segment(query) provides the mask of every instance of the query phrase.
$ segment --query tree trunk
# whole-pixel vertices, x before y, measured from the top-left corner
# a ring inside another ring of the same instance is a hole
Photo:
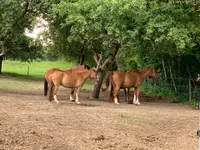
[[[112,68],[109,70],[114,71],[118,70],[118,66],[116,60],[112,63],[111,67]]]
[[[105,73],[113,62],[114,60],[115,62],[115,58],[121,46],[121,45],[118,40],[117,40],[111,36],[106,33],[105,36],[109,38],[113,44],[114,51],[112,55],[108,55],[110,56],[103,62],[103,53],[101,52],[100,54],[94,53],[94,59],[97,65],[96,64],[96,69],[98,73],[98,78],[96,82],[95,81],[94,89],[92,94],[92,98],[98,99],[99,97],[99,95],[101,87]]]
[[[3,56],[0,56],[0,74],[2,74],[2,68]]]
[[[169,61],[169,68],[170,74],[172,81],[173,86],[176,93],[177,93],[177,90],[176,85],[174,79],[174,75],[173,77],[171,66]]]
[[[191,83],[191,79],[189,77],[189,102],[193,101],[192,100],[192,90]]]
[[[94,89],[92,95],[93,98],[98,99],[99,97],[99,95],[102,84],[104,76],[104,71],[103,73],[102,71],[98,73],[98,77],[94,85]]]
[[[162,63],[163,69],[165,80],[167,80],[167,75],[165,65],[164,59],[162,59]]]
[[[79,55],[79,65],[83,65],[84,64],[85,56],[83,53],[80,57]]]

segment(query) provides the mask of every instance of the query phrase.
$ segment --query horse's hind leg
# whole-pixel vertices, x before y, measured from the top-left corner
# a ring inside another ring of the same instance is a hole
[[[48,98],[50,102],[52,99],[52,94],[53,84],[52,83],[48,83]]]
[[[74,101],[73,95],[75,90],[75,88],[71,88],[70,99],[70,101]]]
[[[109,99],[110,102],[113,102],[114,97],[113,96],[113,89],[111,89]]]
[[[80,104],[80,93],[81,87],[78,87],[76,93],[76,101],[74,101],[78,104]]]
[[[59,102],[57,99],[57,95],[56,94],[58,90],[59,86],[55,86],[55,88],[53,90],[54,99],[56,103],[60,103]]]
[[[115,104],[119,104],[118,99],[118,93],[120,89],[120,87],[115,87],[114,91],[113,89],[114,102]]]
[[[126,88],[124,88],[125,97],[125,101],[129,103],[129,97],[130,87],[129,89],[128,87],[126,92]]]
[[[130,88],[127,88],[127,101],[125,102],[130,103],[129,95],[130,93]]]
[[[127,92],[125,87],[124,89],[125,99],[126,103],[128,101],[127,98]]]

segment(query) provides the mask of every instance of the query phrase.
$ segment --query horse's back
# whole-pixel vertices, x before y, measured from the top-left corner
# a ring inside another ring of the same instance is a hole
[[[49,70],[45,73],[45,78],[48,82],[50,80],[52,73],[58,70],[61,70],[57,68],[53,68]]]
[[[113,70],[112,75],[113,73],[112,78],[115,85],[121,85],[124,81],[125,76],[125,72],[124,71],[116,70],[118,71],[114,71]]]
[[[62,86],[70,88],[75,86],[80,75],[80,74],[76,72],[71,70],[65,71],[59,70],[57,70],[53,72],[52,75],[52,80],[54,85],[62,85]]]
[[[133,72],[135,71],[127,73],[125,75],[124,81],[124,85],[123,86],[128,88],[129,87],[135,87],[139,85],[140,83],[140,79],[141,77],[139,72],[137,71]]]

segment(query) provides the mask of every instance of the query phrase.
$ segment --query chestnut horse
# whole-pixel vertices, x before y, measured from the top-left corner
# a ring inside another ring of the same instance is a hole
[[[54,71],[59,70],[58,68],[54,68],[49,70],[45,73],[44,90],[44,96],[47,96],[48,87],[48,83],[50,83],[51,79],[51,75]],[[71,68],[64,71],[71,70],[78,72],[84,70],[89,70],[90,68],[87,64],[83,64],[83,65],[76,66],[72,68]],[[74,92],[74,88],[71,88],[70,100],[73,101],[74,101],[73,96]],[[55,87],[52,85],[52,89],[51,90]],[[49,99],[50,101],[50,96]]]
[[[115,104],[119,104],[117,95],[121,87],[122,88],[127,88],[129,89],[133,87],[134,89],[134,95],[133,104],[138,105],[140,105],[139,100],[140,88],[143,82],[146,77],[151,76],[154,78],[155,78],[159,77],[156,69],[154,68],[148,68],[150,69],[146,69],[138,71],[131,71],[127,72],[121,71],[116,71],[110,72],[107,74],[106,83],[106,88],[102,89],[104,91],[108,89],[109,84],[111,84],[112,87],[113,85],[113,93],[112,93],[114,98],[114,102]]]
[[[80,102],[80,93],[81,89],[85,82],[87,78],[95,79],[95,81],[97,77],[97,73],[94,69],[86,70],[78,71],[78,72],[73,70],[69,70],[65,71],[57,69],[56,69],[51,73],[50,77],[50,81],[48,83],[49,87],[48,96],[49,94],[49,99],[51,102],[52,95],[53,93],[54,100],[58,103],[60,102],[57,100],[57,96],[56,94],[60,85],[61,85],[66,88],[70,88],[77,89],[76,94],[76,99],[75,101],[78,105]],[[52,88],[53,87],[55,88]]]
[[[196,80],[198,83],[200,80],[200,74],[198,74],[198,76]]]

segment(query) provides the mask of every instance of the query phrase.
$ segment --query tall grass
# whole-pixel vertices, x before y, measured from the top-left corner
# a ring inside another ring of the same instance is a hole
[[[184,89],[185,91],[183,92],[175,93],[170,87],[163,84],[157,84],[159,85],[153,84],[148,84],[147,82],[143,82],[145,83],[142,86],[141,91],[145,93],[146,94],[154,96],[158,96],[168,98],[171,102],[176,103],[180,102],[193,105],[194,106],[196,106],[199,101],[198,99],[192,99],[192,101],[189,101],[189,96],[187,90],[188,89]],[[197,93],[196,98],[199,98],[200,95],[199,96]]]
[[[20,76],[28,77],[39,78],[43,78],[46,71],[52,68],[59,68],[64,70],[72,67],[76,65],[75,63],[63,61],[50,62],[50,61],[32,62],[30,63],[18,61],[14,61],[6,60],[7,61],[3,61],[3,66],[2,70],[3,74],[6,74]]]

